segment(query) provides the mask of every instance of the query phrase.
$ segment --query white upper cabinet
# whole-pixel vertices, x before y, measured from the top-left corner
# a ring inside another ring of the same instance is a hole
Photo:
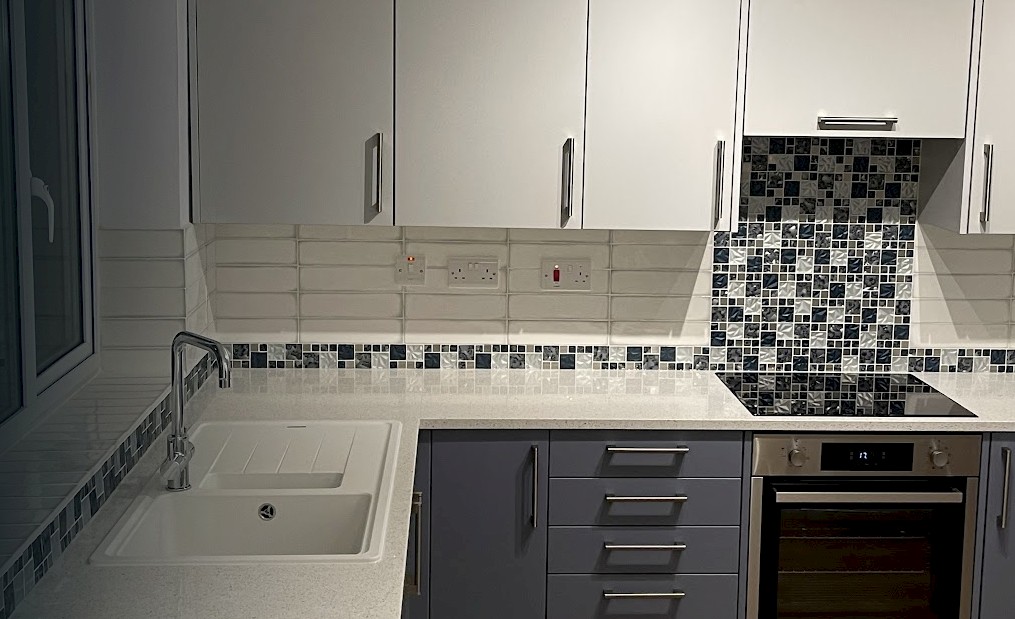
[[[890,131],[896,137],[964,138],[969,75],[974,0],[752,0],[749,17],[745,133],[749,135],[870,135],[872,131]],[[1010,57],[998,57],[997,62],[1010,62]],[[821,116],[832,120],[819,126]]]
[[[403,225],[572,228],[581,227],[582,166],[588,0],[396,0],[396,224]]]
[[[392,188],[393,168],[394,6],[392,1],[362,0],[196,0],[196,95],[197,150],[200,221],[211,222],[392,225]]]
[[[734,141],[740,12],[740,0],[590,0],[585,170],[584,228],[711,230],[718,220],[727,216],[734,201],[732,178],[736,150]]]
[[[969,180],[969,193],[968,232],[1015,233],[1015,125],[1012,114],[1012,103],[1015,99],[1015,4],[1010,0],[983,0],[982,34],[979,58],[979,76],[976,91],[972,138],[969,142],[971,148],[972,168]]]

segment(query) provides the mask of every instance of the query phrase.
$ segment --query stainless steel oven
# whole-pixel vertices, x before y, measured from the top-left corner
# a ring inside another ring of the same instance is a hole
[[[748,578],[748,619],[971,619],[974,535],[981,441],[979,435],[770,435],[755,435],[753,449]]]

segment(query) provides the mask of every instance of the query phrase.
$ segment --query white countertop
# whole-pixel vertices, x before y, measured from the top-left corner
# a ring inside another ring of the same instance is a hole
[[[946,432],[1015,432],[1015,374],[919,374],[921,378],[976,414],[977,418],[875,418],[753,417],[711,372],[374,370],[234,370],[232,390],[219,391],[211,380],[188,408],[189,424],[196,420],[251,420],[384,419],[402,422],[392,505],[381,560],[375,563],[337,564],[276,564],[221,566],[98,567],[86,561],[154,472],[165,452],[153,447],[15,612],[14,618],[201,617],[319,617],[360,619],[399,618],[417,433],[419,428],[656,429],[737,430],[743,431]]]

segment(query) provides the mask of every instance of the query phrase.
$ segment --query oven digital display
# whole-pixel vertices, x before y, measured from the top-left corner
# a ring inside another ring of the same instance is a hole
[[[827,471],[912,471],[914,448],[913,443],[823,443],[821,447],[821,469]]]

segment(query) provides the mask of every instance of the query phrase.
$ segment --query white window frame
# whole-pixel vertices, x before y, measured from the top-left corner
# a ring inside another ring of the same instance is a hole
[[[22,408],[0,425],[0,452],[43,420],[52,409],[97,374],[99,370],[96,279],[97,265],[94,249],[96,245],[96,220],[92,215],[90,178],[94,172],[90,150],[93,139],[90,117],[91,101],[89,83],[90,67],[85,6],[84,0],[74,0],[79,194],[81,249],[82,342],[41,373],[36,372],[33,257],[32,248],[32,196],[28,181],[31,177],[29,154],[26,51],[24,25],[24,3],[33,0],[0,0],[0,10],[6,10],[10,19],[15,126],[15,154],[18,219],[18,242],[22,344]]]

